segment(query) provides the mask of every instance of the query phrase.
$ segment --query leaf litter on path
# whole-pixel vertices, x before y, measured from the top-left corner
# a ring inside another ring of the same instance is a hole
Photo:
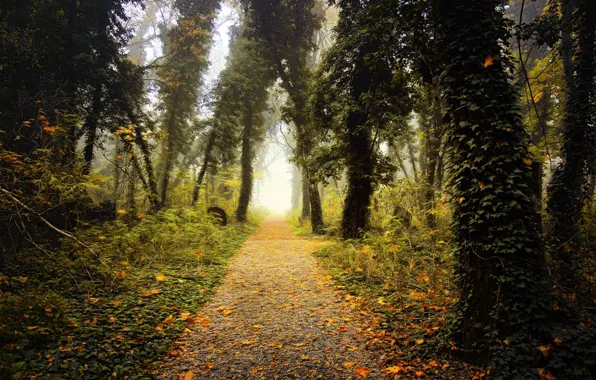
[[[300,378],[343,379],[382,378],[384,375],[372,353],[366,349],[367,337],[362,333],[367,327],[354,304],[337,289],[328,273],[319,266],[311,254],[328,243],[322,240],[294,236],[287,222],[280,220],[266,220],[254,235],[249,238],[232,261],[225,279],[209,303],[200,310],[200,320],[210,321],[186,332],[178,342],[176,353],[165,358],[155,375],[162,379],[277,379]]]

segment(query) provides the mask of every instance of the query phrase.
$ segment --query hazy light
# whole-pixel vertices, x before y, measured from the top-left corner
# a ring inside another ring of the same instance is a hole
[[[274,213],[283,213],[289,210],[291,206],[291,179],[292,168],[284,151],[279,145],[270,143],[266,146],[266,157],[271,157],[273,161],[268,161],[267,171],[260,173],[260,178],[256,181],[254,205],[264,207]]]

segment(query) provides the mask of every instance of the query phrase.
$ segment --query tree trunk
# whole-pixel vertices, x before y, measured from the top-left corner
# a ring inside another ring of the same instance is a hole
[[[299,207],[301,194],[302,190],[301,186],[302,186],[301,176],[299,167],[296,165],[292,165],[292,184],[291,207],[292,210],[297,210]]]
[[[447,110],[452,119],[449,130],[451,189],[454,196],[453,214],[454,246],[459,293],[457,322],[454,326],[453,336],[461,352],[480,353],[482,359],[492,359],[491,375],[504,378],[534,378],[537,355],[535,346],[525,342],[538,342],[546,333],[550,320],[548,310],[553,310],[547,268],[533,199],[534,193],[530,187],[532,171],[528,163],[528,139],[518,111],[518,97],[507,70],[509,57],[502,56],[502,41],[507,38],[505,22],[498,8],[501,0],[439,0],[438,8],[441,57],[446,72],[441,76]],[[506,338],[515,343],[515,351],[502,343]]]
[[[595,53],[596,49],[596,8],[591,0],[576,0],[577,10],[575,15],[574,32],[578,36],[577,48],[572,65],[572,69],[576,76],[567,94],[565,109],[563,140],[564,144],[561,150],[562,162],[555,171],[549,187],[547,210],[551,217],[550,235],[553,251],[554,271],[560,285],[570,288],[574,288],[581,275],[581,269],[577,260],[574,241],[578,237],[582,220],[582,210],[586,197],[587,176],[590,166],[595,162],[596,131],[593,125],[594,116],[591,110],[591,102],[596,92],[594,78],[596,71]]]
[[[411,139],[408,139],[406,142],[407,149],[410,161],[412,166],[412,170],[414,179],[414,182],[418,182],[418,172],[416,164],[416,157],[412,143]]]
[[[312,232],[315,234],[325,234],[324,225],[321,201],[316,182],[311,181],[309,187],[310,198],[311,214],[311,220]]]
[[[135,141],[139,147],[143,156],[143,159],[147,173],[147,186],[148,194],[152,207],[152,211],[157,211],[161,209],[162,205],[160,204],[157,186],[157,182],[151,158],[151,153],[146,139],[140,126],[139,121],[131,106],[127,104],[126,109],[130,122],[134,125]],[[139,177],[142,178],[142,170],[141,172],[137,161],[137,165],[139,168]]]
[[[197,176],[194,188],[192,198],[192,205],[194,206],[198,200],[199,195],[201,186],[203,182],[207,169],[211,159],[211,154],[215,144],[216,136],[215,125],[210,133],[204,155],[202,166]]]
[[[166,129],[167,133],[167,145],[165,148],[163,170],[161,174],[161,184],[160,188],[161,204],[165,206],[166,205],[168,189],[169,189],[170,175],[173,168],[174,162],[176,158],[176,149],[175,138],[173,133],[175,121],[175,111],[169,111],[171,112]],[[175,95],[175,99],[177,98]]]
[[[99,114],[101,111],[101,107],[102,83],[96,83],[93,95],[92,107],[85,123],[86,129],[84,156],[85,163],[83,167],[83,174],[88,175],[91,170],[92,163],[94,156],[94,151],[97,135],[97,131],[99,119]]]
[[[302,206],[301,217],[303,220],[307,219],[311,217],[311,207],[310,192],[308,178],[306,174],[306,170],[303,168],[301,171],[302,201]]]
[[[348,142],[349,148],[347,152],[348,190],[344,205],[342,220],[342,237],[345,239],[355,239],[362,238],[368,227],[369,221],[371,196],[373,191],[372,177],[373,171],[373,160],[371,148],[372,144],[371,139],[371,130],[365,126],[367,115],[362,112],[351,112],[348,117],[347,121],[350,131]]]
[[[439,158],[440,141],[442,132],[442,121],[440,95],[437,89],[431,88],[430,90],[433,94],[432,98],[433,106],[433,115],[432,128],[429,128],[427,139],[427,166],[424,174],[425,188],[425,208],[427,224],[429,228],[436,228],[436,219],[432,211],[434,207],[435,189],[435,174],[437,169]]]
[[[251,197],[253,186],[253,172],[252,161],[253,157],[252,150],[252,130],[253,128],[252,111],[249,105],[244,126],[242,141],[241,166],[241,183],[237,209],[236,212],[236,218],[238,222],[246,222],[248,209]]]

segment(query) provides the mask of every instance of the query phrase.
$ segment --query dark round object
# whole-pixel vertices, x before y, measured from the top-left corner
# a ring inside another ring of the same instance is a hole
[[[227,224],[227,215],[225,211],[221,208],[220,207],[212,206],[207,209],[207,213],[214,218],[214,221],[218,224],[222,226],[226,226]]]

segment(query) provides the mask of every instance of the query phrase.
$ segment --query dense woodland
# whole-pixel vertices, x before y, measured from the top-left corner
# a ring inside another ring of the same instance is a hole
[[[266,147],[276,144],[286,152],[293,168],[288,219],[299,234],[325,235],[336,243],[316,254],[340,284],[369,302],[385,319],[382,326],[396,347],[386,347],[388,376],[421,377],[400,369],[400,360],[444,359],[451,363],[445,378],[473,378],[526,379],[587,379],[596,377],[596,335],[592,322],[596,306],[596,6],[593,0],[96,0],[2,0],[0,14],[0,377],[20,379],[42,374],[54,378],[144,378],[188,325],[188,314],[202,305],[224,274],[227,260],[261,220],[263,212],[252,206],[256,178],[267,169]],[[229,22],[229,49],[224,68],[210,84],[206,79],[213,40],[224,21]],[[216,206],[226,211],[229,221],[224,228],[206,209]],[[415,317],[425,328],[405,329]],[[234,14],[230,20],[221,20],[222,7]]]

